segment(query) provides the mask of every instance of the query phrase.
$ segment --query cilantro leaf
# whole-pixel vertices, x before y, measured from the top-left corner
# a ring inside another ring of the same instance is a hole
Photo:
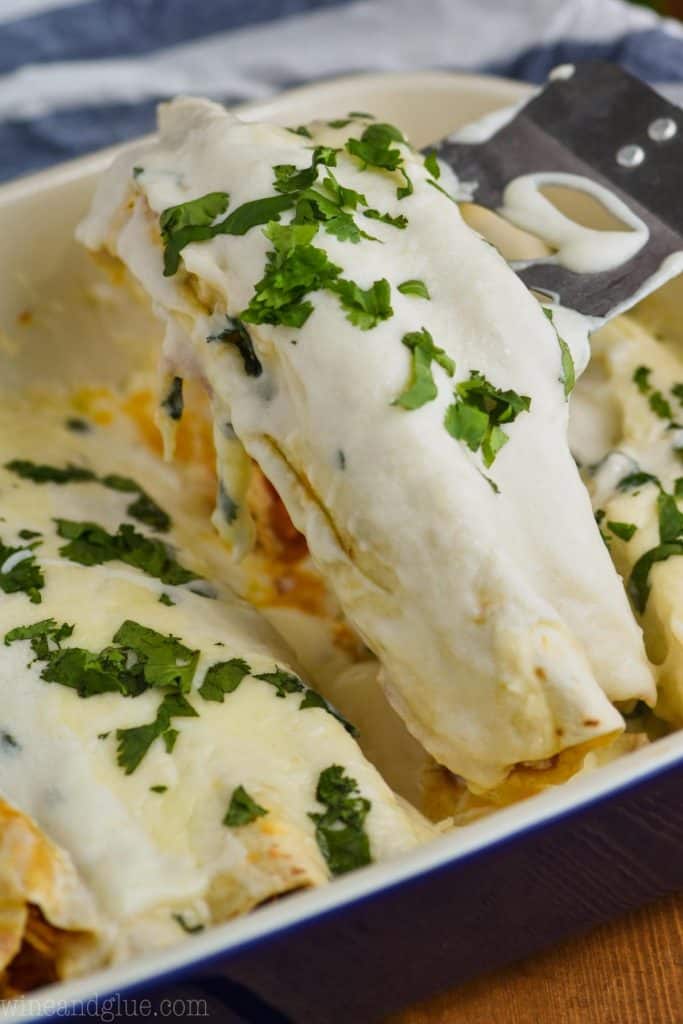
[[[4,643],[7,647],[16,641],[28,640],[36,660],[47,660],[50,654],[61,649],[61,642],[72,635],[75,626],[64,623],[59,626],[54,618],[48,618],[29,625],[16,627],[5,634]]]
[[[303,125],[296,127],[287,127],[286,130],[293,134],[299,135],[308,139],[312,138],[311,134],[309,130],[305,125]]]
[[[667,560],[671,557],[683,555],[683,541],[674,541],[661,544],[643,554],[636,562],[631,573],[627,586],[627,590],[633,601],[634,605],[639,613],[644,614],[647,604],[651,587],[649,580],[650,570],[656,563]]]
[[[335,119],[327,122],[328,126],[334,129],[341,129],[347,126],[351,122],[352,118],[341,118],[339,119]]]
[[[269,812],[252,799],[244,787],[240,785],[233,791],[227,811],[223,819],[223,824],[228,827],[240,827],[251,823]]]
[[[85,566],[100,565],[110,561],[119,560],[156,578],[169,585],[180,585],[200,578],[177,562],[162,541],[144,536],[129,524],[121,524],[114,536],[97,523],[56,519],[58,535],[69,542],[58,550],[61,556]]]
[[[652,389],[649,379],[652,372],[652,369],[644,365],[639,365],[632,374],[632,379],[641,393],[645,394],[649,393]]]
[[[398,291],[406,295],[414,295],[429,300],[431,297],[424,281],[417,279],[409,279],[398,285]]]
[[[325,711],[339,721],[350,735],[357,737],[359,733],[356,727],[351,723],[332,705],[320,694],[316,690],[308,689],[299,706],[299,710],[305,710],[311,708],[319,709]]]
[[[337,150],[330,147],[316,146],[313,151],[311,163],[309,167],[301,169],[292,164],[275,165],[273,169],[275,173],[275,181],[273,186],[277,192],[284,193],[300,192],[311,187],[318,177],[318,167],[321,163],[326,166],[335,166]]]
[[[425,157],[424,161],[424,165],[429,174],[435,179],[440,179],[441,169],[438,160],[437,154],[435,150],[430,150]]]
[[[325,808],[324,813],[308,813],[316,828],[316,840],[332,875],[339,875],[372,862],[369,838],[364,828],[364,823],[371,806],[370,800],[361,797],[356,780],[346,775],[343,766],[332,765],[321,772],[316,789],[316,798]]]
[[[262,365],[254,349],[249,333],[241,320],[226,317],[227,325],[220,332],[207,336],[207,342],[221,341],[226,343],[235,345],[242,359],[245,372],[248,376],[259,377],[262,373]]]
[[[671,389],[671,393],[683,406],[683,383],[679,383],[674,385]]]
[[[33,552],[36,542],[25,546],[12,547],[6,545],[0,540],[0,590],[7,594],[18,593],[25,593],[31,603],[37,604],[42,602],[41,592],[45,584],[45,578]]]
[[[363,211],[363,216],[385,223],[398,229],[406,229],[409,220],[403,215],[393,216],[388,213],[382,213],[376,209],[371,208]]]
[[[649,578],[651,569],[656,563],[667,560],[671,557],[683,555],[683,514],[679,511],[674,497],[662,491],[657,500],[660,540],[660,544],[644,553],[634,565],[627,586],[627,590],[636,608],[641,614],[645,611],[651,587]]]
[[[156,739],[163,738],[167,731],[172,731],[177,739],[177,730],[170,730],[171,720],[176,717],[198,717],[198,714],[182,694],[171,693],[164,696],[160,704],[153,722],[125,729],[116,729],[117,745],[117,762],[127,775],[132,774],[144,758]]]
[[[208,669],[200,686],[198,692],[205,700],[223,703],[225,694],[234,692],[245,677],[251,673],[251,667],[242,658],[234,658],[227,661],[218,663],[213,665]]]
[[[389,319],[394,314],[390,301],[390,285],[386,279],[381,279],[374,282],[369,289],[362,289],[356,282],[340,279],[328,285],[329,290],[333,291],[338,296],[349,321],[362,330],[368,330],[377,326],[379,322]]]
[[[217,234],[216,218],[221,216],[228,208],[230,199],[229,194],[224,192],[213,192],[181,204],[165,209],[160,216],[160,226],[162,241],[164,245],[164,276],[172,276],[178,271],[181,251],[187,245],[193,242],[209,240]]]
[[[655,390],[650,395],[648,401],[651,410],[658,418],[672,420],[673,416],[670,404],[659,390]]]
[[[607,521],[607,528],[617,537],[627,542],[631,539],[637,530],[636,524],[616,521]]]
[[[183,392],[183,382],[182,378],[178,376],[174,376],[169,390],[167,394],[160,403],[162,408],[170,418],[175,421],[179,421],[182,417],[184,407]]]
[[[24,479],[28,479],[37,484],[52,483],[62,484],[84,482],[99,482],[110,489],[126,493],[138,493],[138,498],[127,507],[127,512],[130,516],[160,532],[167,532],[171,524],[169,515],[132,479],[116,474],[109,474],[99,479],[91,470],[69,464],[64,468],[46,465],[41,465],[25,460],[14,460],[5,466]]]
[[[519,414],[528,411],[531,405],[531,399],[512,390],[502,390],[495,387],[478,371],[472,371],[468,380],[457,383],[455,391],[455,402],[446,410],[445,427],[456,440],[461,440],[473,451],[481,450],[484,463],[487,468],[491,466],[500,450],[510,439],[500,425],[513,422]]]
[[[254,227],[266,224],[278,220],[281,213],[293,207],[296,198],[291,195],[283,194],[247,202],[234,210],[220,225],[222,234],[241,236],[245,234]]]
[[[273,672],[257,674],[253,677],[266,682],[275,688],[277,697],[281,698],[285,698],[287,694],[299,692],[304,692],[306,688],[300,679],[295,675],[277,667]]]
[[[328,286],[337,279],[342,270],[329,260],[325,251],[309,244],[317,229],[317,224],[294,224],[285,227],[271,222],[266,230],[267,237],[273,242],[274,248],[268,253],[265,272],[255,288],[255,292],[248,307],[240,316],[242,320],[252,323],[282,324],[293,327],[301,327],[312,313],[313,305],[304,299],[308,293]]]
[[[636,471],[622,478],[617,485],[617,490],[624,491],[635,489],[647,484],[652,483],[661,490],[661,483],[657,477],[647,472],[641,471]]]
[[[162,592],[159,597],[159,603],[170,607],[175,606],[175,603],[167,593]]]
[[[402,343],[412,351],[412,371],[410,384],[392,404],[400,406],[407,410],[415,410],[437,397],[437,387],[433,377],[431,365],[434,360],[444,369],[449,376],[453,376],[455,364],[442,348],[435,346],[430,332],[423,328],[418,332],[412,332],[403,336]]]
[[[5,468],[24,479],[30,480],[36,483],[51,483],[64,484],[72,482],[83,482],[95,480],[96,476],[91,470],[70,464],[63,468],[42,464],[37,464],[29,460],[15,459],[5,464]]]
[[[165,635],[131,620],[125,620],[113,637],[113,643],[120,645],[128,655],[134,654],[141,668],[144,681],[147,686],[154,687],[175,689],[181,692],[189,692],[196,670],[199,658],[199,651],[190,649],[172,635]]]
[[[560,349],[561,357],[561,374],[560,381],[563,385],[565,398],[568,398],[574,387],[576,382],[575,368],[572,355],[568,345],[564,339],[560,335],[554,322],[553,311],[547,307],[542,307],[544,314],[553,326]]]
[[[399,171],[403,176],[405,184],[397,189],[397,198],[404,198],[413,193],[413,185],[405,169],[403,154],[392,143],[407,144],[403,134],[394,126],[384,123],[373,123],[365,128],[360,139],[349,139],[345,147],[348,153],[358,159],[364,167],[370,167],[391,172]]]

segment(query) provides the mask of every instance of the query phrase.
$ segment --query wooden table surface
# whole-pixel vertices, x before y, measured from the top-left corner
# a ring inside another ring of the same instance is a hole
[[[683,1024],[683,898],[682,894],[629,915],[518,964],[473,981],[391,1018],[386,1024]]]

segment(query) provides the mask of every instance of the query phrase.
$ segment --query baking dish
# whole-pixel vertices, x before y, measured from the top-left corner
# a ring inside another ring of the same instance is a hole
[[[592,774],[446,836],[403,861],[366,870],[325,889],[275,904],[169,951],[35,995],[23,1008],[3,1010],[4,1019],[48,1018],[53,1010],[66,1020],[94,995],[155,990],[159,1000],[172,988],[175,994],[206,998],[217,1019],[322,1021],[378,1019],[409,1000],[526,953],[563,935],[680,886],[683,875],[678,856],[683,823],[678,792],[683,771],[683,739],[673,735]],[[74,226],[87,207],[95,178],[112,157],[109,151],[4,187],[0,195],[0,215],[4,228],[0,249],[4,286],[0,312],[0,387],[13,391],[25,384],[114,385],[140,357],[136,339],[158,333],[149,316],[103,286],[86,254],[72,241]],[[435,74],[360,77],[303,89],[243,109],[242,114],[292,124],[316,116],[335,116],[360,107],[399,124],[419,146],[478,115],[524,96],[525,87],[492,79]],[[676,283],[660,299],[676,310]]]

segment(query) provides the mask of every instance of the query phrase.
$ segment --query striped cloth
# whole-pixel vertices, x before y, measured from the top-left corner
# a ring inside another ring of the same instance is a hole
[[[623,0],[0,0],[0,178],[6,179],[145,132],[152,127],[156,102],[178,93],[204,94],[228,103],[262,97],[296,84],[354,71],[436,69],[485,71],[540,83],[555,64],[593,58],[614,60],[652,83],[667,83],[683,99],[683,26]]]

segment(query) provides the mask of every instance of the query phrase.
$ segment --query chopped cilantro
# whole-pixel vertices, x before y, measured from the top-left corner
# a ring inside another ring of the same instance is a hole
[[[671,420],[673,416],[670,404],[659,390],[651,392],[648,401],[650,408],[657,417],[664,419]]]
[[[34,540],[37,538],[43,536],[40,532],[24,528],[22,528],[18,534],[19,538],[25,540]]]
[[[683,477],[678,477],[675,482],[674,487],[674,494],[676,498],[683,498]]]
[[[622,478],[617,484],[617,489],[620,491],[634,490],[651,482],[661,490],[661,483],[657,477],[647,472],[641,471],[636,471]]]
[[[428,178],[426,183],[438,191],[443,195],[451,202],[457,205],[456,199],[432,178]],[[486,239],[481,239],[494,248],[496,247]]]
[[[347,126],[351,122],[352,118],[345,118],[335,119],[327,122],[328,126],[334,129],[341,129]]]
[[[241,320],[226,317],[226,327],[219,332],[208,336],[207,342],[221,341],[235,346],[241,357],[245,372],[248,376],[259,377],[262,372],[262,365],[255,352],[249,333]]]
[[[414,295],[428,300],[431,298],[427,287],[423,280],[415,279],[409,279],[398,285],[398,291],[406,295]]]
[[[375,115],[366,112],[354,111],[350,111],[348,115],[350,119],[367,119],[374,120]]]
[[[379,322],[389,319],[393,315],[393,311],[390,300],[390,285],[386,279],[381,279],[374,282],[369,289],[362,289],[356,282],[341,279],[327,285],[337,295],[349,321],[362,330],[368,330],[377,326]]]
[[[149,787],[151,792],[158,794],[162,794],[168,791],[168,786],[164,785],[153,785]]]
[[[650,392],[652,388],[649,379],[652,372],[652,369],[644,365],[639,365],[632,374],[632,379],[641,393],[646,394]]]
[[[159,603],[168,606],[175,606],[175,603],[167,593],[164,592],[159,595]]]
[[[671,389],[671,393],[683,406],[683,383],[679,383],[674,385]]]
[[[232,794],[228,809],[223,819],[223,825],[230,827],[240,827],[251,823],[268,813],[266,809],[259,805],[248,793],[242,785],[236,787]]]
[[[234,692],[245,677],[251,673],[251,667],[242,658],[234,658],[227,661],[218,663],[211,666],[207,671],[198,692],[205,700],[222,703],[226,694]]]
[[[8,632],[4,638],[4,644],[8,646],[15,642],[28,639],[36,660],[47,660],[51,652],[61,650],[61,641],[71,636],[75,626],[64,623],[59,626],[54,618],[48,618],[29,625],[16,627]]]
[[[403,215],[393,216],[388,213],[381,213],[379,210],[370,208],[363,211],[363,216],[389,225],[401,230],[406,228],[409,220]]]
[[[316,180],[318,173],[318,166],[321,164],[328,167],[336,165],[336,155],[339,150],[323,146],[316,146],[313,151],[311,163],[309,167],[301,169],[292,164],[275,165],[273,169],[275,174],[274,190],[281,193],[290,193],[299,192],[310,188]]]
[[[90,423],[81,417],[68,417],[65,422],[65,426],[71,431],[75,433],[89,433],[92,428]]]
[[[306,688],[300,679],[295,675],[277,667],[273,672],[257,674],[253,677],[266,682],[275,688],[277,697],[281,698],[285,698],[287,694],[299,692],[304,692]]]
[[[316,798],[325,808],[324,813],[310,813],[309,816],[316,826],[316,840],[332,875],[339,875],[372,862],[369,839],[363,825],[371,806],[370,801],[361,796],[356,780],[346,775],[343,766],[332,765],[321,772],[316,789]]]
[[[189,934],[196,934],[201,932],[205,929],[205,925],[199,922],[195,924],[189,924],[185,919],[183,915],[178,913],[172,913],[173,918],[182,930]],[[295,129],[287,129],[291,131]]]
[[[41,593],[45,584],[45,579],[42,570],[38,564],[33,549],[37,542],[24,546],[13,547],[6,545],[0,540],[0,590],[7,594],[18,593],[25,593],[31,603],[37,604],[43,602]]]
[[[256,285],[254,294],[247,309],[241,314],[241,319],[251,323],[283,324],[293,327],[301,327],[312,313],[313,305],[304,298],[310,292],[327,287],[337,279],[342,270],[329,260],[325,251],[311,245],[310,240],[316,232],[318,224],[293,224],[286,227],[271,222],[264,233],[272,241],[274,248],[268,254],[264,276]]]
[[[446,410],[445,425],[447,430],[456,440],[461,440],[473,451],[481,450],[484,463],[487,468],[491,466],[500,450],[510,439],[500,425],[513,422],[519,414],[528,411],[531,405],[531,399],[512,390],[501,390],[492,385],[480,371],[471,371],[469,380],[458,383],[455,390],[455,402]]]
[[[553,311],[547,307],[542,307],[544,314],[553,326],[560,349],[561,357],[561,374],[560,381],[563,385],[565,398],[568,398],[574,387],[576,381],[575,368],[571,352],[566,342],[560,335],[554,322]]]
[[[616,521],[607,521],[607,528],[617,537],[627,542],[630,541],[637,530],[636,524]]]
[[[432,374],[432,361],[436,361],[452,378],[456,365],[443,349],[435,346],[430,332],[423,328],[418,332],[412,332],[403,336],[402,343],[411,350],[412,356],[411,382],[393,403],[407,410],[413,410],[421,407],[437,397],[437,387]]]
[[[285,129],[291,133],[310,139],[312,137],[310,131],[305,125],[303,125],[296,127],[289,127]]]
[[[24,479],[30,480],[36,483],[51,483],[64,484],[72,482],[82,482],[95,480],[96,476],[91,470],[70,464],[63,468],[42,464],[37,464],[29,460],[15,459],[5,464],[5,468]]]
[[[650,582],[650,571],[656,563],[667,560],[671,557],[683,555],[683,514],[679,511],[674,497],[662,491],[657,498],[660,541],[658,545],[647,551],[638,559],[633,568],[626,588],[638,612],[645,613],[651,587]]]
[[[367,201],[364,195],[354,190],[341,185],[332,172],[328,169],[326,177],[322,183],[322,187],[330,194],[337,205],[343,207],[347,207],[354,210],[360,205],[367,206]]]
[[[180,585],[200,578],[184,567],[172,557],[168,548],[162,541],[143,536],[131,524],[120,524],[115,535],[110,533],[97,523],[56,519],[58,536],[69,542],[59,549],[59,553],[70,560],[86,566],[100,565],[110,561],[118,560],[138,569],[168,585]]]
[[[228,207],[230,199],[229,194],[224,192],[212,192],[193,200],[165,209],[160,216],[160,225],[161,235],[164,246],[164,276],[172,276],[177,272],[180,261],[180,255],[183,248],[190,243],[208,240],[214,237],[218,232],[217,218],[224,214]]]
[[[23,460],[16,460],[6,464],[7,468],[23,478],[28,479],[37,484],[51,483],[98,482],[110,489],[125,493],[135,493],[139,496],[126,508],[127,514],[159,532],[167,532],[171,525],[170,517],[133,479],[117,474],[109,474],[100,478],[92,471],[68,464],[64,468],[37,464]]]
[[[424,165],[429,174],[431,174],[433,178],[438,180],[440,178],[441,170],[437,156],[436,151],[432,150],[426,154],[424,161]]]
[[[116,729],[117,745],[117,762],[127,775],[132,774],[144,758],[156,739],[163,738],[170,729],[171,720],[176,717],[198,717],[198,713],[181,693],[169,693],[164,696],[160,704],[153,722],[125,729]],[[177,730],[172,730],[175,734],[177,739]]]
[[[179,421],[182,417],[184,407],[183,392],[183,382],[182,378],[174,375],[169,391],[160,403],[162,408],[170,418],[175,421]]]
[[[240,236],[245,234],[254,227],[267,224],[278,220],[281,213],[291,208],[294,204],[294,196],[287,194],[282,194],[247,202],[234,210],[221,224],[221,233]]]
[[[366,127],[359,139],[349,139],[345,147],[348,153],[360,160],[363,168],[370,167],[391,172],[401,172],[405,184],[397,189],[397,196],[400,200],[413,193],[413,185],[405,170],[403,154],[392,143],[407,143],[401,131],[390,124],[375,123]]]
[[[337,719],[348,733],[356,738],[359,734],[357,728],[351,723],[326,700],[322,695],[311,689],[307,689],[305,694],[299,706],[300,711],[312,708],[323,710]]]

